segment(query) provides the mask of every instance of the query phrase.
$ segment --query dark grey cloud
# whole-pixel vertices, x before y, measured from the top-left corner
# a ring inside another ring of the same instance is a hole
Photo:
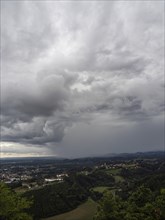
[[[23,2],[13,1],[7,2],[2,2],[2,21],[4,25],[2,25],[2,32],[1,36],[2,40],[2,47],[3,59],[8,60],[11,62],[14,62],[19,60],[31,63],[32,59],[40,57],[44,52],[51,44],[55,37],[55,33],[51,27],[51,21],[49,18],[49,12],[47,8],[42,4],[35,4],[35,2],[27,3],[29,2]]]
[[[137,1],[131,2],[106,2],[68,2],[2,1],[2,29],[1,33],[2,45],[1,97],[1,139],[4,152],[9,153],[19,153],[19,147],[21,155],[31,149],[33,153],[37,153],[37,149],[44,154],[50,153],[73,156],[81,156],[89,154],[96,154],[110,152],[117,152],[162,149],[164,144],[163,134],[164,100],[164,84],[163,80],[164,65],[163,61],[164,55],[163,51],[164,45],[163,36],[164,32],[163,7],[164,2],[155,2],[151,1],[141,2]]]

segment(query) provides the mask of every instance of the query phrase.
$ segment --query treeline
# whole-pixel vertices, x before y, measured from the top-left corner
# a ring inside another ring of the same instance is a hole
[[[29,211],[34,217],[34,219],[38,219],[42,217],[47,217],[66,212],[73,209],[86,200],[88,196],[87,192],[76,184],[71,185],[66,182],[62,183],[58,183],[46,186],[46,187],[39,189],[26,192],[24,195],[25,196],[33,199],[33,204],[30,210]]]
[[[129,176],[127,172],[127,175],[122,175],[125,177],[125,181],[121,183],[120,184],[120,188],[121,190],[115,193],[123,199],[127,200],[131,193],[136,189],[142,185],[143,185],[147,188],[148,188],[156,195],[158,195],[161,189],[164,188],[165,188],[165,173],[156,173],[148,174],[144,175],[144,174],[140,177],[135,174],[134,179],[132,176],[132,180]]]
[[[101,198],[102,194],[95,192],[91,190],[92,187],[104,185],[105,186],[113,186],[115,181],[113,177],[107,174],[103,171],[95,171],[88,175],[80,174],[73,174],[70,176],[65,178],[64,182],[60,183],[51,184],[39,189],[28,191],[24,193],[24,197],[28,198],[33,200],[33,206],[29,209],[29,213],[34,216],[34,219],[38,219],[55,215],[63,213],[71,210],[75,208],[82,203],[87,200],[89,196],[93,199],[97,200]]]
[[[115,196],[109,192],[105,193],[103,197],[99,203],[98,210],[94,218],[94,220],[122,220],[120,219],[127,220],[164,220],[165,218],[165,189],[161,189],[159,193],[157,194],[156,194],[149,189],[143,185],[139,187],[136,190],[130,194],[127,200],[123,200],[120,196]]]

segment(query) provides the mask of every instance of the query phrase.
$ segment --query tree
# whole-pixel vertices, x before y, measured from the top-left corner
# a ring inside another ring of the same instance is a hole
[[[3,183],[0,183],[0,219],[3,220],[32,220],[32,217],[26,213],[26,211],[30,206],[32,203],[32,202],[20,196],[13,191],[9,188]]]
[[[156,219],[160,219],[161,220],[165,219],[165,189],[161,189],[160,195],[157,196],[153,205],[154,205],[155,209],[154,209],[155,211]]]
[[[153,200],[152,195],[152,193],[150,189],[145,187],[143,185],[141,186],[134,192],[132,194],[129,198],[129,202],[131,203],[135,203],[137,205],[135,206],[142,207],[148,202],[151,202]]]
[[[117,196],[115,196],[110,192],[107,191],[104,195],[100,202],[99,207],[98,205],[98,210],[94,218],[94,220],[119,220],[123,219],[123,214],[125,214],[121,211],[124,210],[124,204],[121,199]]]
[[[161,220],[165,219],[165,189],[162,189],[159,195],[156,196],[154,192],[153,194],[150,189],[143,186],[141,186],[135,190],[129,197],[128,201],[124,201],[117,196],[114,196],[109,192],[106,193],[101,200],[96,214],[94,218],[94,220],[122,220],[120,219],[127,220]]]

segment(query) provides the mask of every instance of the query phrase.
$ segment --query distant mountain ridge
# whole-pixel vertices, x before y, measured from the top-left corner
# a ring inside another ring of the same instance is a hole
[[[117,153],[119,154],[115,153],[112,153],[104,155],[103,157],[127,157],[136,156],[134,157],[143,156],[141,157],[146,156],[144,157],[149,156],[161,156],[165,155],[165,151],[150,151],[146,152],[142,152],[128,153]]]
[[[147,151],[149,152],[144,152],[126,153],[110,153],[102,155],[95,155],[83,157],[75,157],[71,158],[63,157],[52,156],[32,157],[20,157],[0,158],[1,161],[14,161],[12,160],[19,161],[30,161],[53,160],[74,160],[79,159],[102,158],[117,158],[140,157],[148,157],[161,156],[165,156],[165,151]]]

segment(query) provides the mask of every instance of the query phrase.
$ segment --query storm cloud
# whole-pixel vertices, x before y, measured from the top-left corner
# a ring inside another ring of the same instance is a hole
[[[93,1],[89,2],[85,1],[54,1],[2,1],[1,6],[2,17],[1,38],[2,45],[1,90],[1,145],[3,151],[16,155],[22,154],[33,155],[40,153],[44,155],[52,153],[56,155],[73,157],[80,156],[95,155],[118,152],[129,152],[155,150],[162,150],[164,145],[164,38],[164,1],[140,1]]]

